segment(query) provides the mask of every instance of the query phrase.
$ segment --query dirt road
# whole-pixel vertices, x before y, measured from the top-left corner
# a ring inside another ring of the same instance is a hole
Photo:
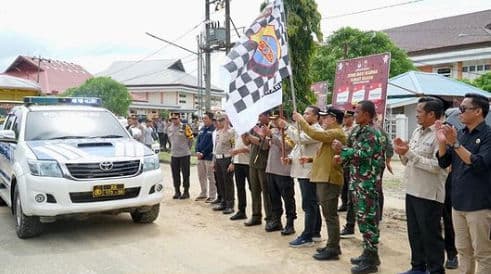
[[[172,187],[169,165],[161,165],[165,175],[166,198],[162,204],[159,219],[152,225],[139,225],[132,223],[128,213],[116,216],[97,215],[83,221],[74,220],[62,221],[48,225],[45,233],[40,237],[23,241],[16,237],[14,229],[14,220],[6,207],[0,207],[0,273],[334,273],[348,273],[351,266],[349,262],[350,257],[359,255],[361,251],[360,234],[357,238],[341,241],[343,255],[339,261],[319,262],[311,258],[316,248],[325,245],[325,241],[313,247],[296,249],[288,247],[288,242],[296,236],[281,236],[279,232],[268,233],[264,231],[264,226],[246,227],[239,221],[230,221],[228,216],[212,211],[207,203],[185,200],[172,200]],[[380,251],[382,263],[379,273],[397,273],[409,268],[409,250],[402,212],[397,209],[387,209],[385,219],[382,224]],[[299,192],[297,187],[297,210],[299,218],[296,222],[297,234],[303,230],[303,214],[301,210]],[[196,175],[196,167],[191,167],[192,198],[198,194],[199,186]],[[321,233],[325,239],[327,233],[324,226]],[[391,204],[398,201],[396,197],[389,199]],[[340,223],[345,224],[343,214]]]

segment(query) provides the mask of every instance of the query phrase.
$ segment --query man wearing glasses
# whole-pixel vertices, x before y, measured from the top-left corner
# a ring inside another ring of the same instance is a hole
[[[440,166],[445,168],[452,165],[451,191],[452,207],[452,215],[455,232],[455,243],[460,259],[459,269],[461,273],[476,273],[480,274],[491,273],[491,127],[485,123],[485,118],[489,111],[489,99],[479,94],[466,94],[464,99],[459,108],[461,113],[459,119],[465,127],[458,131],[449,125],[437,124],[437,136],[439,143],[439,149],[437,155]],[[477,260],[477,272],[476,267]]]

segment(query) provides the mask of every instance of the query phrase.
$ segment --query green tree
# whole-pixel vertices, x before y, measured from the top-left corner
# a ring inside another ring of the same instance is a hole
[[[315,35],[318,41],[322,41],[322,34],[320,26],[321,16],[317,9],[317,5],[315,0],[284,0],[287,23],[287,33],[290,52],[289,56],[291,63],[297,108],[302,110],[308,105],[315,101],[315,98],[309,87],[312,83],[311,70],[312,59],[315,52],[315,43],[312,36]],[[283,107],[287,113],[291,113],[293,106],[291,89],[290,84],[290,80],[283,80]],[[267,5],[263,3],[260,8],[262,9]]]
[[[391,52],[390,77],[415,69],[415,68],[405,52],[396,46],[385,33],[373,31],[364,32],[360,30],[349,27],[345,27],[338,30],[328,37],[326,45],[318,46],[313,59],[312,74],[314,82],[327,80],[331,89],[334,83],[336,63],[340,60],[354,58],[387,52]]]
[[[475,86],[483,90],[485,90],[489,92],[491,92],[491,72],[489,72],[487,73],[482,75],[477,78],[472,82],[474,86]]]
[[[109,77],[96,77],[87,80],[85,83],[78,87],[71,88],[64,92],[63,96],[83,96],[98,97],[102,99],[103,106],[117,115],[125,116],[127,115],[129,106],[131,102],[131,98],[128,89],[123,85]]]

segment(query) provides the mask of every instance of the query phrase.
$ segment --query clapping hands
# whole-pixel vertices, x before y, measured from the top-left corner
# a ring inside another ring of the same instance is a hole
[[[402,156],[406,154],[409,149],[409,147],[408,143],[402,140],[402,139],[398,137],[393,140],[394,150],[394,152]]]
[[[442,123],[443,122],[439,120],[435,122],[436,134],[437,139],[440,144],[447,144],[452,145],[456,142],[457,138],[457,132],[456,128],[448,124]]]

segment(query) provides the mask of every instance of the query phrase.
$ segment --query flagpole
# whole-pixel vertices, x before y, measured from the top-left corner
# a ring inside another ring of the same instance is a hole
[[[282,15],[284,20],[285,36],[285,40],[287,44],[289,59],[290,66],[291,72],[289,77],[291,90],[293,109],[294,112],[297,112],[297,109],[295,91],[293,77],[293,68],[292,70],[293,64],[293,55],[291,54],[291,50],[288,41],[288,34],[287,29],[288,31],[287,24],[287,13],[282,0],[283,9],[283,13]]]

